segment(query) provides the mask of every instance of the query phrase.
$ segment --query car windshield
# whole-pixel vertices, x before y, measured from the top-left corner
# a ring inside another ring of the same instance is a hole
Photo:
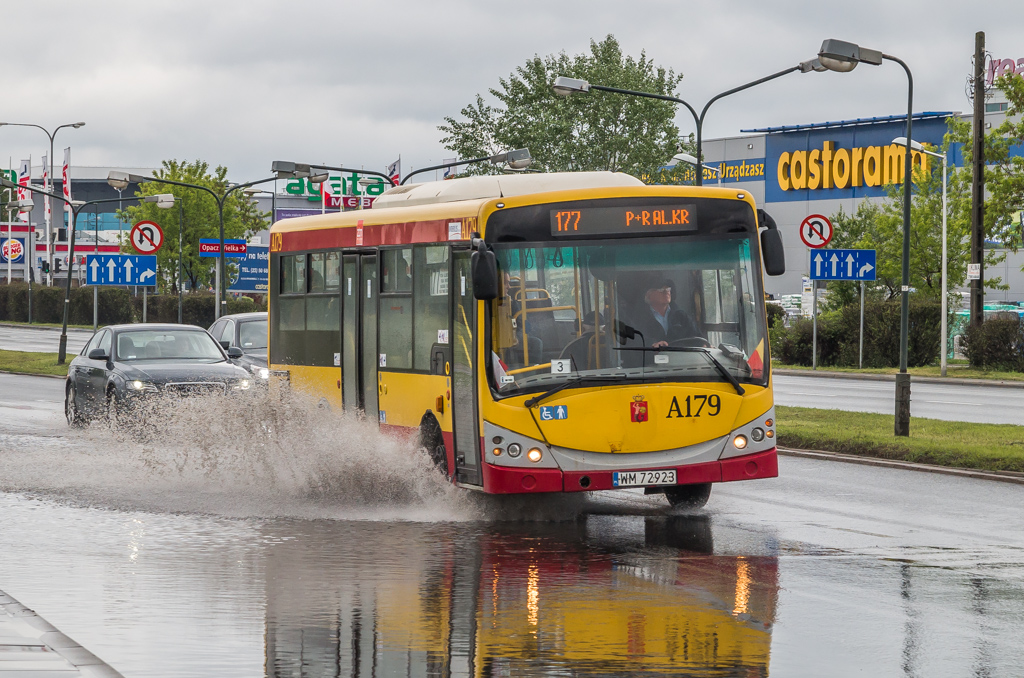
[[[491,382],[502,395],[549,389],[582,376],[581,384],[594,379],[730,381],[723,369],[740,382],[765,384],[766,336],[760,309],[763,305],[759,269],[753,264],[751,240],[745,235],[606,241],[571,245],[494,245],[502,284],[500,297],[491,303]]]
[[[197,330],[143,330],[118,332],[116,346],[117,354],[116,359],[120,361],[186,361],[215,362],[224,360],[224,356],[216,342],[205,332]]]
[[[240,323],[239,332],[239,338],[240,346],[245,352],[260,350],[264,350],[267,348],[268,326],[268,322],[265,318],[261,320],[247,321]]]

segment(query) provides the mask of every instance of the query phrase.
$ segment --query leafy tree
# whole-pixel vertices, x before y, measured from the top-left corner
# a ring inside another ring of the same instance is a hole
[[[996,83],[1006,96],[1008,103],[1007,117],[1001,125],[987,134],[985,142],[985,158],[986,162],[985,185],[988,196],[985,206],[985,224],[987,237],[994,238],[1006,243],[1015,251],[1021,245],[1023,234],[1019,224],[1013,224],[1013,217],[1024,208],[1024,156],[1010,154],[1015,150],[1019,152],[1024,139],[1024,77],[1003,75]],[[971,151],[970,144],[964,146],[965,161],[969,160]]]
[[[127,220],[132,224],[145,220],[153,221],[160,225],[164,234],[164,244],[158,252],[158,284],[161,289],[177,292],[178,243],[179,231],[182,236],[182,267],[192,289],[210,284],[215,276],[215,259],[199,257],[199,238],[219,238],[219,223],[217,205],[213,197],[204,191],[154,181],[142,183],[135,197],[159,194],[173,193],[184,208],[159,209],[155,204],[144,203],[124,209]],[[208,162],[199,160],[191,161],[165,160],[154,174],[156,179],[165,179],[206,186],[220,196],[228,189],[227,168],[218,165],[211,173]],[[235,191],[226,201],[224,207],[224,226],[225,238],[244,238],[268,227],[270,214],[259,211],[252,199]],[[235,268],[232,259],[227,259],[227,274],[230,278]],[[129,252],[134,251],[126,238],[121,251]],[[179,215],[184,212],[184,230],[179,222]]]
[[[862,201],[854,214],[848,214],[841,209],[831,217],[835,234],[830,247],[875,249],[877,253],[876,283],[867,285],[867,293],[891,300],[900,297],[902,282],[903,212],[903,186],[894,184],[888,187],[887,199],[882,203]],[[932,301],[941,300],[942,234],[942,173],[941,160],[930,157],[926,172],[915,168],[911,208],[910,280],[915,296]],[[964,286],[969,255],[970,203],[970,168],[949,167],[947,183],[947,294]],[[829,284],[829,307],[836,308],[858,301],[859,284],[854,282],[834,282]],[[941,152],[948,153],[962,121],[949,119],[950,132],[946,134]],[[1000,256],[993,252],[986,258],[996,264]],[[995,287],[1000,281],[993,278],[988,284]]]
[[[601,42],[591,41],[590,52],[571,56],[564,53],[532,58],[488,92],[499,102],[493,106],[478,94],[475,101],[461,110],[461,120],[448,116],[438,129],[446,134],[440,143],[463,158],[481,157],[516,148],[528,147],[534,160],[531,168],[543,171],[608,170],[626,172],[638,176],[651,176],[680,149],[679,131],[673,122],[677,105],[669,102],[602,92],[559,97],[552,88],[555,78],[562,75],[614,87],[671,95],[683,76],[655,64],[642,51],[639,59],[624,55],[617,40],[610,34]],[[468,167],[467,173],[494,173],[501,170],[483,162]]]

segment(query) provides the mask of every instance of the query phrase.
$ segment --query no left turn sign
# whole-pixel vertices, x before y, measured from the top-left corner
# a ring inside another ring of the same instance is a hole
[[[140,221],[132,227],[130,235],[133,248],[139,253],[144,255],[153,254],[159,250],[162,244],[163,238],[163,232],[159,225],[151,221]]]
[[[801,222],[800,229],[800,236],[802,241],[809,247],[815,249],[824,247],[831,241],[833,234],[833,227],[831,223],[825,216],[816,214],[807,217]]]

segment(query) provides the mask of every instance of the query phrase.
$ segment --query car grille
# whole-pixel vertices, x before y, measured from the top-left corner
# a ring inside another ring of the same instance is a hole
[[[226,391],[226,384],[219,382],[172,382],[165,385],[165,393],[183,396],[224,395]]]

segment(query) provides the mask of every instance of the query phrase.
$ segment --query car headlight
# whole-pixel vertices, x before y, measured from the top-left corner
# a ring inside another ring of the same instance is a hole
[[[140,391],[155,392],[159,389],[154,384],[138,380],[127,382],[127,387],[134,391]]]
[[[236,382],[233,387],[236,390],[249,390],[251,383],[249,379],[243,379]]]
[[[131,384],[133,388],[137,390],[141,390],[144,388],[144,384],[142,381],[138,380],[134,380]]]

